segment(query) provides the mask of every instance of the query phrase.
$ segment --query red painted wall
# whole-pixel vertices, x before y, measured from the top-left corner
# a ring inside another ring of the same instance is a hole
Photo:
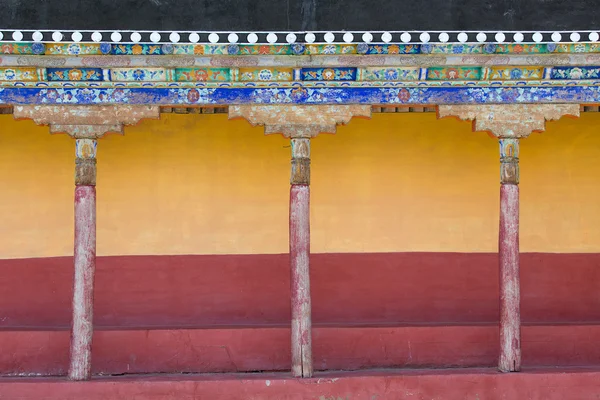
[[[94,320],[97,327],[180,327],[187,326],[288,324],[290,320],[290,296],[288,255],[197,256],[131,256],[98,258]],[[314,324],[457,324],[494,322],[498,320],[498,259],[496,254],[424,253],[386,253],[382,254],[315,254],[311,256],[311,283]],[[522,316],[523,323],[588,323],[600,321],[600,254],[521,254]],[[37,327],[48,329],[69,327],[71,312],[72,258],[0,260],[0,327]]]

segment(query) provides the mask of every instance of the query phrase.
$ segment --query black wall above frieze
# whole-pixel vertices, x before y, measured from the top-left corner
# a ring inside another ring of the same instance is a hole
[[[520,30],[573,30],[600,29],[600,3],[596,0],[357,0],[0,0],[0,28],[8,29],[155,30],[241,31],[332,30]]]

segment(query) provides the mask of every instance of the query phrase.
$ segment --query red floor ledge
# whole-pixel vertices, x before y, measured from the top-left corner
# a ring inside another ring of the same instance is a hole
[[[380,400],[384,399],[437,400],[513,400],[532,400],[597,399],[600,394],[600,368],[572,368],[559,370],[545,369],[530,369],[519,373],[501,374],[492,369],[410,370],[386,370],[351,372],[335,372],[319,373],[313,378],[304,380],[291,378],[288,373],[175,375],[147,375],[112,377],[97,377],[89,382],[71,382],[63,378],[0,378],[0,399],[21,400],[68,400],[75,399],[98,400],[190,400],[194,399],[227,400],[235,399],[266,400],[272,399],[283,400],[311,399],[320,400]]]

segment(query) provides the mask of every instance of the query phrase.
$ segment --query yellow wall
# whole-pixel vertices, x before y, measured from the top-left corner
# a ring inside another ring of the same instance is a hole
[[[146,121],[137,126],[126,128],[126,136],[111,135],[101,140],[98,147],[98,255],[149,254],[213,254],[286,253],[290,150],[287,141],[279,136],[263,136],[262,128],[252,128],[244,121],[228,121],[226,115],[163,115],[160,121]],[[322,135],[312,142],[312,252],[458,251],[463,252],[494,252],[497,248],[499,169],[497,142],[482,133],[471,133],[470,123],[451,119],[437,120],[433,114],[375,114],[372,120],[354,120],[335,135]],[[578,120],[565,119],[548,124],[548,131],[521,141],[521,251],[558,252],[600,252],[600,114],[586,113]],[[65,135],[50,136],[47,129],[26,121],[14,122],[9,114],[0,116],[0,258],[60,256],[72,254],[74,141]]]

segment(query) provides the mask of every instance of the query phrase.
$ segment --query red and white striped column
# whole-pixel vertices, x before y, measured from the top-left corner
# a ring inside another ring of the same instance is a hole
[[[291,322],[292,372],[295,377],[311,377],[313,370],[312,360],[310,274],[309,275],[310,256],[310,138],[291,138],[292,154],[289,223],[289,244],[290,254],[292,318]]]
[[[72,319],[69,376],[70,380],[87,380],[91,378],[91,359],[93,330],[94,290],[94,283],[96,252],[96,160],[97,139],[76,139],[75,202],[74,253],[74,273],[72,307]]]
[[[518,163],[519,149],[519,138],[499,138],[501,163],[500,214],[499,233],[500,319],[500,351],[498,365],[499,370],[503,372],[521,371],[521,332],[520,309],[519,238],[519,167]]]

